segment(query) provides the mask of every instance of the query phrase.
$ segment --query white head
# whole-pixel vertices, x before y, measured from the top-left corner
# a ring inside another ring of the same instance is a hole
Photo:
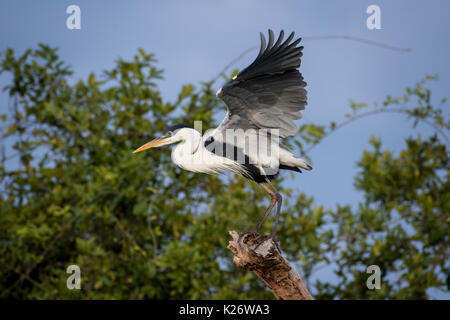
[[[140,152],[150,148],[159,147],[176,143],[183,142],[190,142],[192,149],[197,148],[200,142],[201,138],[200,133],[196,130],[185,125],[176,125],[169,128],[165,134],[143,145],[137,149],[133,153]],[[192,150],[193,153],[196,150]]]

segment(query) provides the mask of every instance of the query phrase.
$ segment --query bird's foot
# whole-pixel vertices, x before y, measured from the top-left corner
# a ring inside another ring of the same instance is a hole
[[[279,252],[281,253],[280,243],[277,238],[276,233],[272,233],[270,237],[272,239],[276,246]]]
[[[281,250],[279,242],[277,238],[276,234],[273,233],[269,236],[264,236],[264,240],[260,242],[255,246],[255,250],[263,243],[268,240],[270,239],[274,242],[276,247],[281,254]]]
[[[257,230],[255,228],[254,230],[246,231],[243,232],[239,235],[238,240],[238,244],[241,249],[242,247],[241,242],[242,244],[242,240],[245,236],[249,235],[253,236],[253,240],[257,240],[256,239],[259,234]]]
[[[281,249],[279,243],[279,242],[275,233],[272,233],[270,236],[259,234],[257,230],[255,229],[250,231],[246,231],[240,234],[238,238],[238,244],[241,249],[242,247],[242,241],[243,239],[249,236],[253,236],[252,237],[251,239],[245,239],[245,243],[250,246],[255,245],[254,249],[256,250],[259,246],[267,240],[272,239],[276,246],[279,252],[281,253]]]

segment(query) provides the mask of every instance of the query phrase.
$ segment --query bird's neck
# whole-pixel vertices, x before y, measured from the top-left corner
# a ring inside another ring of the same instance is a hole
[[[195,152],[199,149],[199,146],[201,142],[201,135],[197,132],[187,139],[184,139],[176,145],[172,152],[172,161],[177,165],[182,168],[189,170],[186,165],[192,162],[194,157]]]

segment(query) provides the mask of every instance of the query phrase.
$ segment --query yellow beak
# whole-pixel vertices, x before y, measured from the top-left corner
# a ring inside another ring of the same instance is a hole
[[[151,148],[156,147],[164,143],[166,139],[162,137],[158,138],[157,138],[143,145],[137,149],[132,152],[135,153],[143,151]]]

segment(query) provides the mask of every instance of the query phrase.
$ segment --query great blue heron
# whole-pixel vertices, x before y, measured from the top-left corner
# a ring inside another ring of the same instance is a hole
[[[181,168],[189,171],[215,174],[228,170],[243,176],[260,184],[271,196],[271,202],[264,214],[252,232],[257,233],[274,206],[278,202],[276,219],[271,236],[276,241],[276,231],[282,203],[282,198],[271,182],[278,174],[280,169],[301,172],[300,168],[308,170],[313,168],[302,159],[297,158],[280,142],[280,138],[293,136],[298,132],[294,120],[301,118],[300,110],[304,110],[307,100],[306,84],[303,80],[301,73],[296,69],[300,67],[303,46],[297,47],[302,38],[291,42],[294,36],[293,31],[283,43],[284,32],[282,30],[275,44],[273,31],[268,30],[269,37],[267,46],[265,36],[260,32],[261,42],[260,51],[254,62],[244,69],[218,90],[217,95],[227,106],[227,113],[224,120],[213,132],[202,136],[200,132],[185,125],[177,125],[169,128],[166,134],[147,143],[133,152],[138,152],[155,147],[178,143],[172,152],[172,161]],[[229,132],[239,133],[230,138]],[[239,139],[243,134],[246,139]]]

